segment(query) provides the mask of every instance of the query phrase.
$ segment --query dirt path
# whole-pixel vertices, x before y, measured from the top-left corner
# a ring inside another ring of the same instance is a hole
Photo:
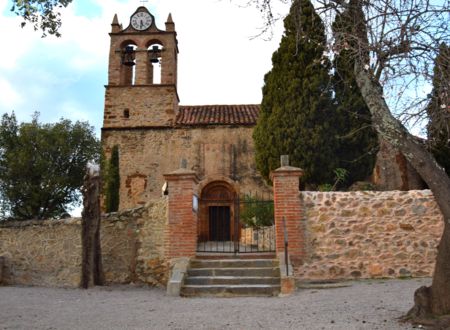
[[[396,319],[402,315],[411,307],[414,290],[422,285],[429,285],[430,279],[412,279],[406,280],[368,281],[350,282],[348,287],[329,289],[303,289],[288,297],[279,298],[174,298],[165,296],[164,290],[128,286],[96,288],[88,290],[27,287],[0,287],[0,329],[194,329],[372,329],[414,329],[410,326],[398,323]]]

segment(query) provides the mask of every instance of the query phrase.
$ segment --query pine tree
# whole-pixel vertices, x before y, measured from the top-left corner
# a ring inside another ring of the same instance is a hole
[[[273,69],[266,74],[260,114],[253,136],[255,144],[255,155],[257,167],[264,178],[269,181],[269,172],[279,167],[279,156],[285,154],[290,155],[291,166],[301,167],[305,172],[302,182],[311,185],[315,185],[333,182],[334,175],[333,170],[337,168],[338,162],[335,156],[336,135],[333,122],[332,94],[329,74],[330,68],[330,63],[324,55],[326,41],[323,23],[309,0],[294,0],[290,12],[284,21],[285,33],[281,41],[279,49],[273,54],[272,59]]]
[[[334,80],[333,84],[335,95],[335,103],[336,107],[335,123],[338,130],[338,139],[337,143],[338,149],[337,157],[339,161],[339,167],[347,170],[348,175],[346,179],[347,186],[356,181],[361,181],[367,179],[373,171],[378,145],[377,133],[371,124],[371,114],[360,92],[355,79],[354,72],[355,58],[361,54],[355,54],[355,41],[348,38],[355,23],[354,15],[363,15],[359,6],[360,0],[351,0],[346,11],[337,15],[333,25],[333,30],[338,48],[334,60]],[[363,40],[367,40],[366,26],[359,27]]]
[[[428,140],[433,154],[437,162],[444,167],[450,177],[450,47],[443,43],[435,60],[435,64],[433,80],[433,90],[431,94],[431,99],[427,109],[429,120],[427,127]]]
[[[108,163],[107,168],[105,206],[107,213],[111,212],[115,212],[119,210],[120,196],[120,183],[119,160],[119,149],[117,145],[114,145],[111,153],[111,157]]]

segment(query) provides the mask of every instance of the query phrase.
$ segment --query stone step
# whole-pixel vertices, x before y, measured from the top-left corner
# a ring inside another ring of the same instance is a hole
[[[212,285],[185,285],[181,290],[181,296],[214,296],[225,297],[248,296],[275,296],[279,294],[280,290],[280,285]]]
[[[220,297],[243,296],[274,296],[279,294],[280,290],[280,270],[278,260],[271,257],[263,258],[256,257],[254,258],[212,258],[200,259],[198,258],[191,260],[181,292],[182,296],[216,296]]]
[[[187,275],[188,277],[197,276],[223,276],[246,277],[280,277],[280,271],[279,267],[264,267],[242,268],[234,268],[228,267],[226,268],[192,268],[188,269]]]
[[[215,260],[207,260],[195,259],[191,260],[190,267],[193,268],[247,268],[266,267],[264,268],[271,267],[279,267],[279,262],[275,259],[237,259]]]
[[[194,277],[187,277],[185,280],[185,285],[256,285],[260,284],[275,285],[280,285],[280,277],[250,277],[218,276],[196,276]]]
[[[201,252],[197,252],[196,259],[207,260],[211,259],[215,260],[238,259],[276,259],[276,257],[275,253],[271,252],[246,253],[237,254],[223,253],[215,253]]]

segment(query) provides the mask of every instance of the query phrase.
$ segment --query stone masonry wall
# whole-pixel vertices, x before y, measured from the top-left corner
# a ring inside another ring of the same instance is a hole
[[[164,232],[167,215],[167,199],[161,199],[149,202],[146,206],[133,209],[125,210],[119,213],[113,213],[106,215],[102,222],[101,233],[102,255],[105,278],[107,283],[128,283],[132,282],[141,283],[146,283],[152,285],[165,284],[167,280],[166,275],[167,266],[164,260]]]
[[[4,257],[5,263],[3,271],[3,284],[14,285],[59,286],[78,286],[80,281],[81,257],[81,219],[65,219],[63,220],[29,221],[11,222],[0,223],[0,255]]]
[[[303,280],[346,279],[355,278],[390,278],[410,276],[419,277],[432,275],[437,251],[437,247],[443,228],[442,216],[429,190],[419,191],[357,192],[301,192],[301,199],[305,209],[306,245],[307,255],[303,264],[295,269],[296,276]]]
[[[131,208],[145,204],[148,200],[161,197],[161,189],[165,181],[163,175],[178,170],[182,157],[188,161],[188,169],[196,172],[200,180],[211,177],[220,179],[220,175],[230,177],[238,183],[241,188],[241,194],[259,191],[261,193],[268,193],[269,189],[264,183],[261,177],[257,172],[254,160],[254,148],[251,136],[253,127],[222,127],[196,128],[157,129],[151,130],[141,129],[113,131],[106,130],[102,131],[102,141],[105,152],[109,156],[111,150],[114,145],[119,145],[120,173],[121,180],[120,187],[120,209]],[[209,173],[211,165],[216,158],[230,163],[221,169],[224,173]]]
[[[81,218],[60,220],[0,222],[0,256],[5,263],[1,272],[3,278],[1,283],[7,285],[27,285],[61,287],[77,287],[80,281],[81,267]],[[101,239],[103,266],[107,284],[136,282],[152,285],[165,284],[167,280],[166,275],[167,265],[164,259],[164,230],[167,219],[167,200],[163,198],[149,202],[143,207],[105,215],[101,225]]]

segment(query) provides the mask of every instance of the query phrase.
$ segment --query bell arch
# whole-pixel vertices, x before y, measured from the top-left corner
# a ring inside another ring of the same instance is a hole
[[[148,65],[147,82],[149,84],[161,84],[161,77],[162,55],[164,48],[163,44],[157,40],[152,40],[147,43],[147,52],[148,56],[147,61]]]
[[[136,69],[136,57],[137,43],[132,40],[126,40],[121,43],[120,48],[120,85],[135,85]]]

